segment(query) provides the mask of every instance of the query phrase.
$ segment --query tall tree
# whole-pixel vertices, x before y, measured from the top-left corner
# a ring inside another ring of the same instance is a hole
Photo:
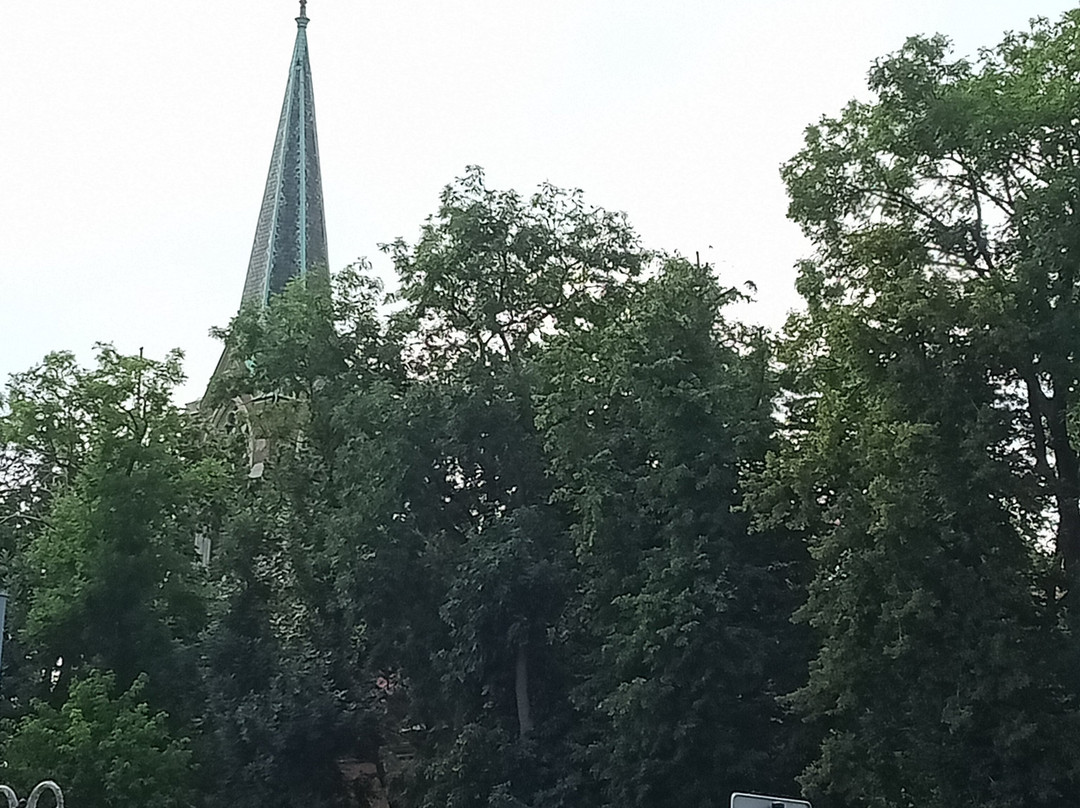
[[[435,671],[415,671],[412,681],[437,674],[439,698],[431,703],[423,723],[430,728],[424,747],[427,763],[420,780],[421,804],[511,804],[558,800],[553,794],[569,765],[565,728],[570,714],[564,653],[558,630],[575,569],[565,510],[551,501],[543,447],[534,423],[535,362],[549,340],[577,323],[594,323],[643,267],[646,257],[623,216],[587,206],[581,194],[544,186],[531,197],[488,189],[478,168],[445,189],[439,211],[428,221],[415,246],[399,241],[389,247],[402,283],[401,296],[406,304],[398,319],[416,389],[428,389],[445,407],[430,444],[436,450],[425,475],[425,488],[405,496],[416,515],[427,509],[427,555],[441,579],[433,588],[443,633]],[[438,513],[429,509],[432,501],[442,501]]]
[[[178,710],[188,697],[177,686],[177,671],[188,662],[184,651],[201,628],[204,616],[193,539],[204,528],[225,473],[221,455],[201,431],[171,403],[172,392],[182,378],[178,351],[161,361],[122,355],[105,345],[99,346],[96,368],[81,369],[69,354],[52,355],[31,371],[13,376],[4,399],[8,410],[0,420],[0,430],[21,496],[4,518],[26,523],[12,579],[15,625],[28,657],[23,664],[33,670],[40,696],[50,687],[50,673],[64,683],[84,664],[114,672],[125,690],[141,673],[150,674],[147,691],[160,707]]]
[[[1080,568],[1080,465],[1070,425],[1080,370],[1074,359],[1080,346],[1080,301],[1076,271],[1079,247],[1075,205],[1080,185],[1076,156],[1080,151],[1080,132],[1074,122],[1080,90],[1072,79],[1079,65],[1080,13],[1070,12],[1057,24],[1037,19],[1029,31],[1011,34],[975,62],[951,57],[944,37],[910,39],[898,53],[877,62],[868,79],[874,100],[850,103],[839,118],[826,118],[808,129],[805,148],[783,168],[791,197],[790,214],[819,248],[818,259],[804,272],[803,289],[820,285],[819,297],[865,299],[876,279],[893,268],[945,286],[964,304],[947,315],[958,333],[972,333],[983,343],[988,383],[1002,386],[1016,412],[1011,434],[1019,442],[1043,503],[1055,511],[1055,550],[1061,573],[1050,585],[1067,592]]]
[[[1078,770],[1057,739],[1077,737],[1076,691],[1069,684],[1068,597],[1077,568],[1076,449],[1069,427],[1076,376],[1076,228],[1072,208],[1077,179],[1074,82],[1080,18],[1073,12],[1055,26],[1042,20],[971,62],[949,58],[947,40],[914,38],[870,71],[871,98],[807,129],[805,148],[784,167],[793,217],[816,245],[816,256],[801,266],[799,284],[809,310],[789,323],[788,445],[773,461],[757,510],[807,532],[817,566],[809,600],[801,612],[822,640],[809,680],[792,702],[825,733],[816,761],[803,775],[806,785],[847,805],[1054,805],[1074,789]],[[1053,535],[1053,564],[1042,546]]]
[[[71,789],[70,796],[93,805],[110,805],[126,801],[187,804],[193,781],[185,725],[199,709],[192,649],[205,621],[202,575],[195,565],[194,538],[209,525],[226,477],[223,454],[170,400],[182,376],[178,351],[161,360],[125,355],[101,344],[94,368],[81,368],[71,354],[53,354],[27,372],[13,376],[7,385],[0,425],[5,471],[0,483],[1,521],[18,530],[8,537],[5,582],[13,596],[8,625],[16,640],[5,647],[4,693],[11,719],[3,748],[14,778],[54,776]]]
[[[221,402],[213,420],[234,438],[235,464],[249,478],[233,491],[217,531],[211,563],[216,597],[201,645],[201,675],[207,697],[202,718],[204,736],[196,754],[204,768],[208,804],[261,806],[282,799],[292,802],[344,800],[346,792],[339,759],[371,759],[375,736],[364,680],[363,613],[348,597],[339,598],[335,585],[356,560],[355,536],[335,533],[343,503],[351,501],[353,479],[339,471],[337,451],[357,437],[341,430],[333,411],[356,390],[365,390],[395,376],[393,354],[382,352],[383,327],[375,320],[380,290],[359,265],[340,273],[332,290],[318,282],[295,281],[264,309],[243,310],[224,334],[228,355],[237,359],[212,384],[211,400]],[[252,456],[259,442],[257,471]]]
[[[780,530],[752,536],[742,502],[741,472],[761,465],[771,440],[773,384],[768,345],[759,333],[726,321],[722,309],[739,295],[720,286],[709,269],[678,259],[668,260],[654,277],[628,293],[619,308],[599,327],[583,328],[559,340],[544,360],[547,373],[540,418],[558,486],[555,493],[574,513],[575,553],[581,564],[576,702],[583,716],[584,761],[599,781],[603,805],[723,805],[733,791],[791,792],[799,764],[798,724],[787,720],[775,698],[804,681],[808,648],[788,620],[800,597],[800,546]]]

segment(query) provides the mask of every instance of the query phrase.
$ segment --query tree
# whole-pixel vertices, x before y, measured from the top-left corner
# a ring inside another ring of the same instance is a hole
[[[1024,481],[1015,479],[1004,451],[1009,417],[985,379],[970,342],[955,335],[943,315],[957,303],[945,293],[922,282],[880,291],[871,307],[838,307],[801,325],[798,341],[789,348],[804,397],[792,408],[791,443],[774,458],[768,473],[773,499],[758,499],[753,506],[807,532],[816,566],[808,601],[798,614],[816,630],[821,641],[808,684],[793,695],[792,704],[824,732],[817,758],[802,779],[811,792],[839,799],[841,805],[944,806],[969,799],[981,805],[1056,804],[1075,782],[1076,767],[1056,739],[1073,738],[1077,730],[1075,696],[1066,685],[1067,647],[1039,587],[1050,561],[1036,547],[1038,524],[1013,510]]]
[[[1005,389],[1003,405],[1015,410],[1010,436],[1020,443],[1040,504],[1055,511],[1055,550],[1061,572],[1048,586],[1066,591],[1080,565],[1080,467],[1070,427],[1079,372],[1076,363],[1080,301],[1075,270],[1078,250],[1074,205],[1080,185],[1075,159],[1080,143],[1074,119],[1080,96],[1072,77],[1077,67],[1080,14],[1071,11],[1057,24],[1037,19],[1029,31],[1008,35],[997,47],[983,51],[976,63],[950,58],[944,37],[910,39],[898,53],[877,63],[868,78],[875,100],[850,103],[839,118],[825,118],[807,131],[805,148],[783,168],[791,197],[790,215],[817,245],[819,257],[805,268],[801,283],[806,294],[823,302],[866,300],[891,271],[946,286],[961,305],[948,315],[956,334],[969,334],[980,343],[988,383]]]
[[[339,599],[335,584],[355,558],[352,536],[340,536],[333,530],[352,480],[337,468],[341,446],[357,438],[340,428],[334,411],[347,397],[394,375],[401,364],[383,346],[383,329],[375,314],[380,290],[359,265],[339,275],[333,288],[295,280],[263,310],[243,310],[224,334],[228,355],[247,359],[234,362],[211,385],[210,399],[223,403],[213,421],[233,435],[236,466],[249,468],[251,441],[266,441],[265,469],[232,491],[217,534],[211,567],[215,581],[209,624],[200,641],[200,672],[206,698],[201,719],[204,735],[196,754],[206,773],[206,799],[210,805],[263,805],[273,802],[323,802],[344,800],[346,790],[337,760],[360,755],[363,761],[377,760],[378,731],[364,682],[367,665],[365,649],[356,641],[364,618],[348,598]],[[229,411],[228,400],[246,402],[245,411]]]
[[[788,620],[799,599],[801,547],[780,530],[752,536],[742,505],[741,471],[760,466],[773,431],[769,347],[760,334],[725,320],[722,311],[738,294],[719,285],[709,269],[671,258],[646,283],[628,291],[620,306],[599,327],[578,330],[557,341],[543,362],[547,372],[538,417],[557,482],[556,497],[570,507],[583,596],[576,615],[576,703],[582,714],[584,761],[600,783],[603,805],[722,805],[734,790],[790,791],[799,766],[798,727],[788,720],[775,698],[803,681],[808,649]]]
[[[418,515],[434,501],[441,508],[425,517],[427,556],[440,580],[431,589],[441,621],[437,693],[425,712],[427,764],[420,777],[421,805],[551,801],[569,763],[565,729],[570,718],[566,665],[559,629],[575,570],[565,510],[551,502],[543,447],[534,422],[535,362],[553,336],[605,316],[610,304],[641,271],[647,258],[623,216],[587,206],[581,194],[544,186],[530,198],[488,189],[478,168],[444,190],[439,212],[427,222],[415,247],[398,240],[389,249],[402,282],[401,297],[407,304],[398,317],[416,390],[426,389],[446,407],[430,443],[435,450],[421,488],[401,496]],[[430,671],[408,671],[416,688]]]
[[[58,709],[38,700],[33,703],[31,713],[6,728],[3,750],[6,762],[5,779],[25,794],[43,778],[61,782],[67,801],[96,808],[119,808],[130,805],[151,805],[173,808],[190,805],[192,777],[187,739],[171,736],[166,715],[152,712],[142,698],[146,677],[140,677],[127,689],[118,694],[114,675],[97,671],[86,671],[71,687],[65,703]]]
[[[949,59],[946,39],[914,39],[870,71],[872,98],[808,129],[805,148],[784,167],[793,217],[816,245],[816,255],[800,267],[799,286],[809,309],[789,322],[787,444],[773,459],[753,506],[764,519],[805,531],[816,564],[809,600],[800,612],[822,641],[807,683],[791,702],[824,733],[817,759],[804,773],[805,785],[846,805],[1054,805],[1075,789],[1077,768],[1055,739],[1076,737],[1076,691],[1071,685],[1067,594],[1076,571],[1076,450],[1068,428],[1075,384],[1076,247],[1069,189],[1076,187],[1073,82],[1080,18],[1073,12],[1056,25],[1037,20],[1029,33],[1011,35],[975,63]],[[1054,564],[1042,545],[1053,534]]]
[[[513,192],[487,189],[481,169],[471,166],[466,175],[444,189],[438,213],[427,221],[415,248],[400,239],[387,246],[401,281],[401,297],[409,304],[405,314],[422,343],[416,354],[428,367],[455,363],[489,371],[503,361],[519,363],[549,335],[579,322],[592,322],[602,314],[608,297],[619,294],[625,282],[639,276],[648,257],[623,215],[587,206],[581,191],[567,191],[545,184],[528,200]]]
[[[69,354],[52,355],[35,369],[12,377],[5,400],[8,411],[0,420],[0,430],[20,496],[8,516],[24,526],[10,582],[15,606],[13,623],[28,659],[20,662],[40,697],[62,698],[73,673],[86,666],[113,672],[124,689],[144,673],[151,674],[146,688],[153,702],[181,715],[190,695],[178,686],[187,648],[202,626],[204,614],[193,550],[194,538],[209,521],[225,472],[215,446],[171,402],[172,391],[182,378],[178,351],[161,361],[122,355],[102,344],[95,369],[80,369]],[[59,676],[59,688],[51,685],[52,675]]]

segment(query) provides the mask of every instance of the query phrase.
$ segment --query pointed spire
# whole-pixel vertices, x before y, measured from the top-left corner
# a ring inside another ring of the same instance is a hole
[[[300,16],[296,18],[298,29],[282,108],[241,303],[266,305],[271,295],[281,292],[290,280],[313,269],[327,271],[328,259],[310,63],[308,58],[306,0],[300,0]]]

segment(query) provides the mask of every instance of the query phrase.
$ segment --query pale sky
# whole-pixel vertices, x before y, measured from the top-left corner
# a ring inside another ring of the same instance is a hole
[[[775,326],[796,303],[792,266],[809,248],[789,221],[778,166],[798,150],[804,127],[862,92],[871,60],[897,49],[908,35],[944,32],[966,56],[1037,16],[1058,17],[1074,3],[1054,0],[309,0],[309,33],[331,265],[336,270],[364,255],[388,272],[377,245],[401,236],[413,241],[423,220],[436,210],[439,190],[472,163],[485,167],[490,187],[531,192],[541,181],[583,189],[590,203],[626,212],[647,246],[701,256],[730,284],[754,281],[760,292],[745,316]],[[291,55],[298,4],[292,0],[224,0],[220,2],[43,0],[19,5],[9,0],[0,55],[0,155],[0,380],[35,363],[50,350],[70,349],[89,362],[94,341],[113,342],[121,351],[160,356],[175,346],[186,351],[189,381],[178,398],[198,398],[221,350],[207,329],[226,324],[238,307]]]

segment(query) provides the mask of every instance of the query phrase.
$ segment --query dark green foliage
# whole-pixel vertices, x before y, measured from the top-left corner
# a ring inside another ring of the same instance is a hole
[[[98,369],[86,372],[63,354],[12,380],[0,429],[4,440],[0,561],[14,591],[8,762],[22,776],[51,765],[52,746],[89,761],[80,743],[120,724],[141,746],[117,742],[102,766],[108,789],[71,768],[73,788],[111,800],[173,782],[181,804],[260,806],[281,803],[349,804],[350,795],[387,793],[395,806],[534,808],[541,806],[725,806],[733,790],[798,793],[797,776],[829,806],[1051,805],[1074,793],[1077,728],[1068,599],[1072,366],[1069,328],[1043,333],[1072,288],[1039,273],[1070,249],[1049,195],[1014,219],[964,219],[994,191],[981,162],[958,181],[940,168],[950,118],[992,70],[947,63],[942,42],[915,40],[872,75],[879,99],[809,131],[807,148],[786,168],[794,214],[820,248],[799,278],[809,311],[794,317],[778,354],[768,335],[724,316],[738,295],[704,267],[642,251],[623,216],[588,207],[580,193],[545,187],[531,198],[488,189],[478,169],[449,187],[417,243],[388,247],[402,283],[393,314],[363,264],[341,274],[332,287],[295,281],[264,310],[243,311],[226,333],[227,357],[200,414],[182,415],[168,403],[179,366],[102,351]],[[1054,43],[1070,24],[1019,40],[999,65]],[[208,571],[194,565],[194,537],[213,540]],[[1056,558],[1043,551],[1049,528],[1056,530]],[[161,777],[141,774],[159,754]]]
[[[1079,772],[1068,750],[1077,744],[1077,698],[1070,631],[1078,541],[1076,444],[1070,425],[1077,376],[1075,170],[1075,75],[1080,19],[1074,12],[1057,25],[1037,21],[1029,33],[1012,35],[974,63],[951,59],[944,38],[912,39],[869,74],[873,97],[809,128],[804,149],[784,169],[794,218],[814,241],[817,256],[802,266],[798,283],[809,309],[789,324],[788,443],[773,457],[753,506],[765,524],[785,524],[806,531],[817,570],[801,615],[822,641],[807,683],[790,702],[824,734],[818,754],[802,781],[817,793],[857,806],[1054,805],[1072,800]]]
[[[740,472],[760,464],[771,439],[771,372],[764,338],[724,323],[719,311],[732,297],[704,270],[676,260],[656,265],[652,280],[641,280],[650,262],[621,217],[585,207],[580,195],[546,188],[530,199],[488,190],[476,170],[448,190],[417,245],[393,244],[405,305],[384,326],[374,317],[377,290],[353,275],[333,306],[318,291],[296,283],[262,313],[244,312],[228,337],[234,354],[251,358],[225,379],[225,394],[272,403],[248,408],[249,427],[272,431],[275,449],[262,477],[239,497],[223,527],[218,565],[228,610],[215,619],[204,646],[214,755],[251,796],[275,793],[330,797],[339,786],[326,765],[355,753],[386,764],[386,783],[404,804],[473,806],[695,801],[721,805],[734,787],[792,787],[798,750],[775,697],[804,681],[806,652],[788,618],[798,601],[800,548],[779,531],[753,537],[741,512]],[[404,767],[393,762],[403,753],[417,758]]]
[[[949,57],[947,40],[912,38],[900,52],[879,62],[869,76],[875,101],[852,102],[838,118],[826,118],[807,131],[806,146],[783,170],[792,198],[790,214],[816,243],[821,258],[805,269],[799,283],[812,308],[839,301],[869,303],[881,285],[907,283],[910,292],[944,289],[960,305],[946,316],[958,335],[969,334],[990,381],[1004,387],[1016,417],[1013,433],[1020,441],[1029,474],[1044,504],[1056,511],[1055,550],[1064,577],[1056,583],[1067,590],[1067,577],[1080,556],[1080,468],[1068,426],[1080,372],[1074,359],[1080,346],[1080,304],[1075,273],[1080,243],[1073,204],[1080,181],[1074,157],[1080,136],[1073,120],[1080,97],[1076,82],[1080,15],[1072,11],[1057,25],[1038,20],[1029,32],[1010,35],[974,63]]]
[[[720,310],[735,294],[718,286],[708,270],[675,259],[626,298],[622,308],[601,327],[582,330],[557,343],[548,361],[551,372],[540,412],[559,485],[557,493],[575,513],[576,554],[582,565],[582,598],[576,620],[583,634],[576,639],[587,662],[574,695],[586,718],[584,762],[601,782],[605,803],[633,805],[721,805],[732,790],[789,790],[797,767],[791,743],[799,728],[787,724],[775,698],[801,682],[804,648],[787,619],[797,602],[798,547],[786,546],[780,533],[750,536],[747,517],[741,513],[740,470],[758,464],[770,439],[772,390],[767,348],[760,336],[723,321]]]
[[[336,760],[353,756],[368,733],[357,710],[333,687],[326,653],[292,636],[284,636],[264,603],[260,605],[252,587],[239,590],[227,600],[228,611],[216,619],[203,644],[203,679],[207,698],[198,753],[207,805],[254,806],[282,801],[286,803],[328,802],[341,793],[341,777]]]
[[[825,327],[828,350],[806,379],[843,378],[843,384],[815,387],[813,425],[775,462],[770,477],[791,485],[800,505],[787,519],[809,526],[817,574],[800,615],[820,633],[823,644],[811,669],[810,683],[794,695],[792,703],[819,723],[825,734],[818,760],[805,774],[806,786],[857,805],[948,805],[974,798],[981,805],[1056,804],[1070,786],[1074,768],[1062,739],[1076,737],[1076,712],[1062,676],[1067,648],[1039,594],[1049,568],[1012,513],[1014,485],[999,442],[1007,435],[993,390],[969,364],[971,347],[962,339],[941,339],[941,299],[908,309],[914,320],[906,334],[889,335],[866,324],[863,314],[834,310]],[[889,305],[885,294],[870,314],[884,313]],[[934,396],[913,395],[927,385]]]
[[[233,356],[248,356],[215,382],[215,396],[242,401],[226,421],[237,440],[237,465],[248,468],[253,440],[267,441],[265,472],[236,488],[217,533],[211,567],[216,583],[211,622],[200,643],[202,688],[206,691],[199,758],[208,777],[203,784],[208,805],[259,805],[277,802],[331,802],[342,798],[345,788],[338,761],[358,757],[369,761],[377,732],[356,678],[363,671],[347,621],[358,615],[342,612],[332,576],[346,550],[328,528],[345,491],[335,470],[336,454],[350,438],[335,427],[332,409],[347,391],[394,374],[377,359],[382,330],[374,321],[376,288],[357,272],[344,273],[332,300],[325,289],[294,282],[265,312],[245,311],[238,317],[227,343]]]
[[[402,296],[408,303],[399,320],[410,333],[410,358],[422,384],[437,387],[445,409],[433,441],[439,450],[430,470],[445,485],[440,512],[431,515],[435,543],[424,550],[439,563],[433,605],[442,622],[434,669],[406,672],[416,689],[430,676],[436,694],[421,716],[427,730],[421,748],[424,763],[412,792],[420,805],[531,804],[558,791],[571,766],[565,730],[571,718],[568,671],[561,625],[576,572],[566,512],[552,500],[542,441],[533,422],[537,359],[550,337],[582,321],[592,321],[641,268],[644,258],[621,216],[585,207],[580,196],[546,187],[530,199],[486,189],[478,169],[444,192],[439,213],[428,222],[415,248],[399,242],[390,248],[403,283]]]

